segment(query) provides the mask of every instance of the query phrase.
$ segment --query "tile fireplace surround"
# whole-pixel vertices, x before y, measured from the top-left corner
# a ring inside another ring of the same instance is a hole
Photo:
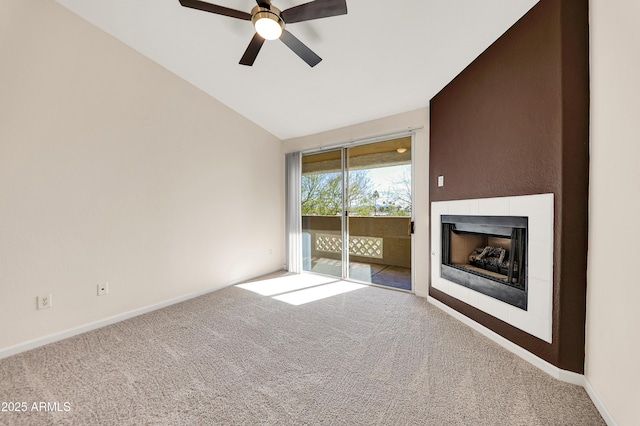
[[[554,194],[539,194],[535,195],[433,202],[431,206],[431,286],[507,323],[547,342],[552,343],[553,255]],[[523,310],[466,287],[445,279],[441,277],[441,215],[515,216],[524,216],[529,218],[528,240],[528,310]]]

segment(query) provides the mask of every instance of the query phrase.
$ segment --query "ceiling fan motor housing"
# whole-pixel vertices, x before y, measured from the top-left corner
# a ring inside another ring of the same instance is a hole
[[[273,40],[279,38],[285,27],[285,21],[280,17],[281,11],[272,5],[268,8],[260,6],[255,6],[251,12],[252,17],[251,19],[256,31],[264,38],[268,40]]]

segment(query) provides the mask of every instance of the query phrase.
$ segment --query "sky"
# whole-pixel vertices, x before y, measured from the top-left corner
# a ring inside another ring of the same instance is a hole
[[[379,203],[386,200],[383,195],[385,193],[390,190],[393,191],[400,191],[404,190],[404,185],[401,183],[403,179],[403,172],[411,180],[411,165],[400,165],[398,166],[382,167],[378,168],[368,169],[368,175],[371,181],[373,190],[377,190],[381,196]]]

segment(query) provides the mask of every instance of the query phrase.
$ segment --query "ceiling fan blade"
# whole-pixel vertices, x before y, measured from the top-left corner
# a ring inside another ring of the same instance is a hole
[[[282,19],[288,24],[316,19],[347,14],[347,9],[346,0],[317,0],[284,10],[281,14]]]
[[[251,20],[252,15],[248,13],[241,11],[221,6],[216,5],[201,1],[197,0],[179,0],[182,6],[212,13],[226,16],[243,20]]]
[[[310,66],[313,67],[319,63],[322,59],[310,49],[288,31],[284,30],[280,38],[285,44]]]
[[[246,50],[239,63],[248,66],[252,66],[265,40],[257,33],[255,34]]]

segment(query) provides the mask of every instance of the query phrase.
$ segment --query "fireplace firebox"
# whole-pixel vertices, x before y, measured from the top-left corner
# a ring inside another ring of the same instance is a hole
[[[477,216],[441,215],[442,234],[441,277],[527,311],[527,240],[528,218],[517,216]]]

